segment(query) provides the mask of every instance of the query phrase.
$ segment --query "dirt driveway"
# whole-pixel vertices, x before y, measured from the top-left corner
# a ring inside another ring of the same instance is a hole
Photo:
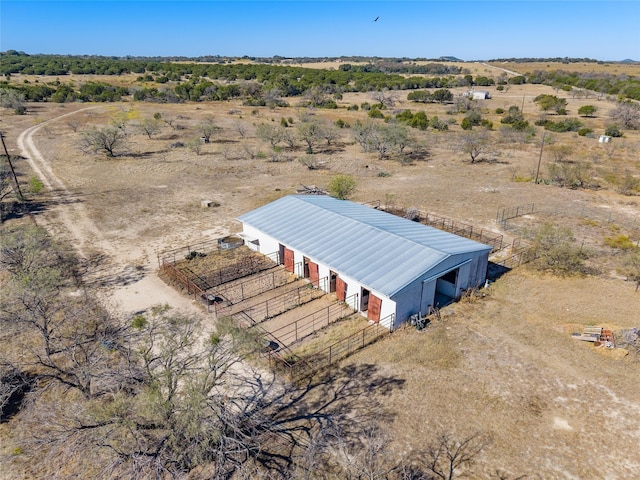
[[[38,223],[70,240],[77,248],[80,255],[92,261],[93,268],[90,272],[87,279],[90,284],[99,286],[98,290],[108,302],[126,314],[144,311],[154,305],[166,303],[187,313],[202,315],[202,311],[188,298],[181,295],[161,281],[155,273],[155,254],[152,246],[135,245],[133,249],[122,249],[119,239],[109,238],[96,224],[88,212],[83,202],[74,200],[75,193],[55,174],[51,157],[38,149],[34,137],[40,130],[52,124],[99,107],[87,107],[49,119],[25,130],[18,136],[17,143],[22,156],[28,161],[30,167],[48,190],[48,202],[51,207],[47,212],[38,216]]]

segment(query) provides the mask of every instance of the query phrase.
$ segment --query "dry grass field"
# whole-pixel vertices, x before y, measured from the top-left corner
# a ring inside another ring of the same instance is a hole
[[[495,152],[489,160],[473,163],[454,148],[463,114],[453,115],[457,122],[446,132],[412,130],[418,145],[410,161],[364,153],[347,128],[341,130],[342,137],[332,145],[320,145],[311,156],[300,143],[273,159],[268,145],[255,138],[255,126],[293,118],[293,129],[305,110],[293,104],[285,108],[248,107],[236,102],[165,104],[125,102],[117,104],[30,104],[24,117],[2,112],[0,126],[12,154],[20,155],[19,135],[29,129],[43,162],[16,161],[23,182],[35,175],[46,181],[44,191],[35,198],[43,206],[34,219],[75,244],[83,255],[101,262],[95,275],[106,272],[114,279],[101,287],[104,295],[128,314],[151,302],[179,302],[178,306],[199,311],[201,306],[166,290],[161,282],[154,282],[157,255],[164,250],[226,235],[239,229],[238,215],[306,185],[327,186],[333,174],[352,174],[358,185],[352,200],[414,207],[506,235],[506,243],[547,222],[572,229],[578,241],[594,254],[589,262],[599,273],[586,277],[555,277],[523,267],[506,274],[486,289],[486,297],[445,308],[442,321],[421,331],[404,328],[345,361],[342,365],[372,365],[370,396],[376,398],[375,382],[393,378],[397,387],[381,399],[380,420],[387,422],[388,452],[399,456],[426,447],[441,430],[461,437],[478,431],[490,435],[493,441],[481,452],[471,478],[495,478],[499,469],[507,478],[627,480],[640,473],[640,358],[571,339],[571,334],[590,324],[618,329],[640,326],[640,292],[616,270],[618,255],[603,243],[606,236],[624,233],[637,243],[640,239],[640,197],[619,194],[606,180],[610,174],[640,176],[640,132],[625,131],[625,136],[607,146],[574,133],[546,134],[547,145],[569,145],[572,160],[589,162],[600,189],[570,189],[532,182],[540,156],[540,128],[535,139],[525,143],[501,136],[496,108],[521,107],[531,123],[542,114],[532,99],[542,93],[563,95],[544,85],[519,85],[501,93],[490,87],[493,98],[482,103],[483,117],[492,120]],[[79,152],[80,131],[91,126],[104,126],[123,115],[129,118],[126,150],[114,158]],[[337,110],[313,110],[311,114],[352,124],[366,120],[366,112],[345,110],[348,105],[372,101],[370,94],[345,93]],[[171,146],[198,137],[197,123],[211,116],[219,129],[197,154],[189,148]],[[134,124],[157,113],[174,122],[150,139],[138,131]],[[426,110],[428,117],[448,118],[447,106],[407,103],[406,92],[399,92],[397,109]],[[535,204],[535,213],[501,224],[494,221],[501,208]],[[580,119],[600,135],[614,103],[599,100],[597,117]],[[11,423],[0,424],[0,453],[5,459],[11,449]],[[575,116],[579,107],[596,101],[567,97],[569,114]],[[541,172],[544,178],[551,155],[547,147],[542,151]],[[312,171],[300,161],[311,158],[323,166]],[[519,71],[536,69],[532,64],[500,66]],[[218,206],[202,208],[201,201],[210,199]],[[8,478],[20,478],[19,470],[8,470]],[[491,67],[476,65],[479,73]]]
[[[614,75],[627,75],[637,77],[640,75],[640,64],[635,63],[577,62],[568,63],[550,62],[491,62],[491,65],[512,70],[521,74],[529,73],[535,71],[549,71],[558,70],[583,73],[604,73]]]

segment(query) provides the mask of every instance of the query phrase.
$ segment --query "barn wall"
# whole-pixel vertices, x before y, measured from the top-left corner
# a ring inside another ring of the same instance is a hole
[[[255,250],[266,255],[274,253],[279,251],[280,242],[272,237],[248,225],[243,224],[243,232],[246,236],[260,239],[259,240],[259,245]],[[253,249],[257,245],[254,245],[249,242],[245,242],[248,247]]]
[[[423,316],[427,311],[429,306],[433,306],[436,288],[436,279],[429,282],[425,282],[422,286],[422,280],[430,275],[426,275],[417,279],[391,298],[395,301],[396,309],[396,320],[395,318],[396,327],[407,321],[411,315],[421,313]]]
[[[433,306],[436,289],[437,276],[470,258],[471,261],[459,267],[458,278],[454,296],[459,297],[464,289],[483,286],[486,278],[489,252],[483,251],[456,255],[452,255],[432,269],[428,271],[395,294],[390,298],[361,284],[354,279],[343,275],[336,268],[332,268],[347,285],[345,296],[348,300],[356,294],[358,299],[355,306],[359,308],[360,294],[363,287],[369,290],[375,296],[382,299],[380,317],[382,325],[395,328],[408,320],[411,315],[418,313],[425,314],[429,306]],[[265,254],[270,254],[279,251],[280,241],[248,225],[243,224],[243,232],[248,238],[259,238],[259,245],[247,243],[248,247]],[[304,252],[294,251],[295,271],[298,275],[303,276]],[[313,262],[318,264],[318,274],[320,279],[329,278],[331,268],[318,262],[306,255]],[[321,282],[319,286],[328,291],[329,287],[329,282]],[[389,325],[388,316],[394,314],[394,325]],[[430,280],[422,285],[425,278]]]

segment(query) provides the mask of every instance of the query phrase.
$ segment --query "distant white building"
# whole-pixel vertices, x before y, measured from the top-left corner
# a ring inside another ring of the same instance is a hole
[[[600,135],[599,139],[599,143],[608,143],[610,142],[612,137],[607,135]]]
[[[466,91],[466,96],[470,97],[475,100],[483,100],[490,99],[491,97],[490,93],[487,91],[468,91],[467,93]]]
[[[491,247],[429,226],[359,204],[326,196],[312,195],[289,195],[238,217],[243,225],[242,237],[249,248],[262,253],[275,256],[285,269],[309,280],[316,286],[328,292],[334,292],[340,300],[345,301],[368,318],[389,328],[394,328],[405,322],[413,315],[425,315],[431,307],[443,305],[461,296],[465,289],[483,286],[485,282]]]

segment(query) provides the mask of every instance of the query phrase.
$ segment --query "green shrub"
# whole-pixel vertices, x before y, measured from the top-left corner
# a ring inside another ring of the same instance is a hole
[[[138,314],[134,316],[132,320],[132,324],[133,328],[140,329],[147,325],[147,321],[145,317],[145,316],[141,314]]]
[[[502,114],[506,111],[502,108],[496,108],[495,111],[496,114]]]
[[[368,116],[371,118],[384,118],[384,114],[377,108],[373,108],[369,111]]]
[[[579,247],[576,243],[572,233],[569,229],[554,226],[546,222],[536,234],[534,238],[534,244],[536,248],[536,259],[534,265],[543,270],[547,270],[560,275],[567,275],[588,273],[588,269],[585,264],[584,261],[588,256],[582,247]]]
[[[29,183],[29,192],[34,194],[38,194],[43,190],[44,186],[44,184],[36,177],[34,176],[30,178]]]
[[[612,137],[622,137],[623,135],[622,131],[621,131],[617,125],[609,125],[606,129],[604,134]]]
[[[439,120],[438,116],[434,116],[430,121],[430,126],[435,129],[441,131],[449,130],[448,129],[448,124],[444,121]]]
[[[575,119],[567,119],[558,122],[554,122],[550,120],[539,120],[535,122],[536,125],[543,126],[547,130],[558,133],[561,133],[574,131],[578,131],[583,125],[579,120]]]
[[[626,250],[630,250],[636,248],[635,244],[631,241],[628,235],[621,234],[616,236],[610,237],[605,237],[604,240],[605,245],[615,249]]]
[[[589,128],[585,127],[578,129],[578,135],[581,136],[588,136],[593,133],[593,130]]]

